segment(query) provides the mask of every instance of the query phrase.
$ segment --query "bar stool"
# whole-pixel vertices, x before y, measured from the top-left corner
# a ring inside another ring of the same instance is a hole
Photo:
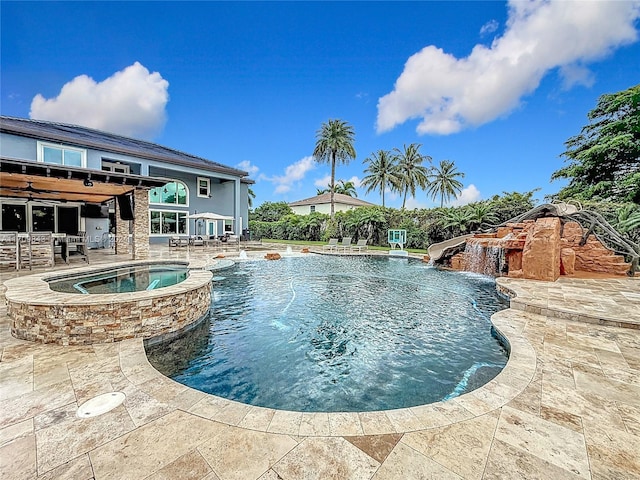
[[[41,266],[52,267],[55,265],[54,256],[54,248],[52,232],[30,232],[25,243],[20,242],[20,260],[21,264],[27,264],[30,270],[34,266]]]

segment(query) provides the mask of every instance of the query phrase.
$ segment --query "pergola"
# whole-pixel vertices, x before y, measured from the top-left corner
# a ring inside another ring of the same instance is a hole
[[[135,259],[148,257],[149,243],[148,190],[155,187],[160,187],[171,181],[169,179],[81,168],[0,157],[0,198],[17,198],[29,200],[50,200],[62,202],[71,201],[103,204],[117,197],[129,195],[133,197],[133,226],[133,255]],[[128,246],[128,225],[116,214],[116,253],[125,253]]]

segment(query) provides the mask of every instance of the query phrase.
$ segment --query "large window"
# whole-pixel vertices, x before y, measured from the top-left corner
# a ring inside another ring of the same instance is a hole
[[[1,208],[1,214],[2,230],[8,231],[29,232],[27,231],[40,232],[54,232],[71,234],[76,235],[80,229],[80,207],[76,205],[63,204],[46,204],[31,202],[27,204],[7,203],[3,202]]]
[[[187,234],[187,212],[164,211],[152,210],[150,213],[150,234],[155,235],[183,234]]]
[[[188,206],[188,191],[186,186],[183,182],[175,181],[166,184],[162,187],[157,187],[150,190],[149,195],[149,202],[152,204],[179,205]]]
[[[38,161],[40,162],[77,167],[86,167],[86,150],[76,148],[67,146],[44,143],[45,142],[38,142]]]

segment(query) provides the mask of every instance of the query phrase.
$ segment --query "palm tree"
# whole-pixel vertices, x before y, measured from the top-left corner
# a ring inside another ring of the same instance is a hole
[[[334,210],[335,174],[336,162],[347,164],[352,159],[356,158],[356,152],[354,146],[355,136],[355,132],[352,126],[346,122],[338,119],[335,120],[331,119],[327,122],[322,124],[321,128],[316,133],[316,144],[313,153],[315,160],[321,163],[329,163],[331,166],[330,200],[331,206],[330,212],[332,220],[335,216]]]
[[[248,188],[248,207],[251,208],[252,208],[253,204],[253,199],[255,199],[255,192],[251,189],[253,188]]]
[[[416,189],[419,187],[423,189],[427,186],[430,168],[421,164],[426,160],[431,162],[431,157],[427,155],[422,155],[419,151],[421,144],[412,143],[408,146],[404,145],[403,150],[396,148],[394,150],[395,154],[393,159],[397,162],[395,170],[395,175],[396,179],[394,183],[399,191],[404,192],[402,207],[404,210],[407,196],[409,192],[415,197]]]
[[[352,197],[357,197],[357,193],[355,185],[353,181],[338,180],[335,185],[334,192]],[[317,195],[320,195],[331,192],[331,188],[330,184],[324,189],[317,189]]]
[[[350,181],[339,180],[335,188],[335,193],[338,193],[352,197],[357,197],[357,193],[356,188],[354,182]]]
[[[443,207],[444,200],[454,198],[462,191],[463,185],[456,177],[464,178],[464,173],[457,171],[453,161],[446,160],[442,160],[439,167],[434,167],[433,171],[429,175],[429,185],[426,192],[434,199],[439,195],[441,200],[440,207]]]
[[[385,199],[384,194],[387,186],[396,189],[397,178],[394,174],[395,169],[394,158],[389,151],[381,150],[372,154],[370,158],[366,158],[363,162],[368,162],[369,166],[364,171],[367,175],[361,180],[361,185],[367,187],[366,194],[374,190],[379,190],[382,198],[382,206],[385,207]]]

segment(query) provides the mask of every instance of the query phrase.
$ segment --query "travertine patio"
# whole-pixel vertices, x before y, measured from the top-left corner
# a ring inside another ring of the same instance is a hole
[[[494,315],[493,321],[510,340],[513,352],[505,370],[484,388],[446,402],[401,410],[355,414],[303,414],[248,406],[195,391],[163,377],[148,364],[141,340],[83,347],[65,347],[30,343],[11,338],[5,308],[0,309],[0,479],[242,479],[387,479],[574,478],[613,479],[640,478],[640,277],[590,280],[567,278],[551,283],[508,279],[499,281],[518,294],[513,308]],[[76,416],[78,406],[95,395],[113,391],[125,392],[126,400],[120,407],[95,418],[81,419]],[[152,258],[208,258],[206,251],[175,252],[155,248]],[[116,260],[115,256],[93,252],[91,264]],[[15,275],[3,270],[2,281]]]

